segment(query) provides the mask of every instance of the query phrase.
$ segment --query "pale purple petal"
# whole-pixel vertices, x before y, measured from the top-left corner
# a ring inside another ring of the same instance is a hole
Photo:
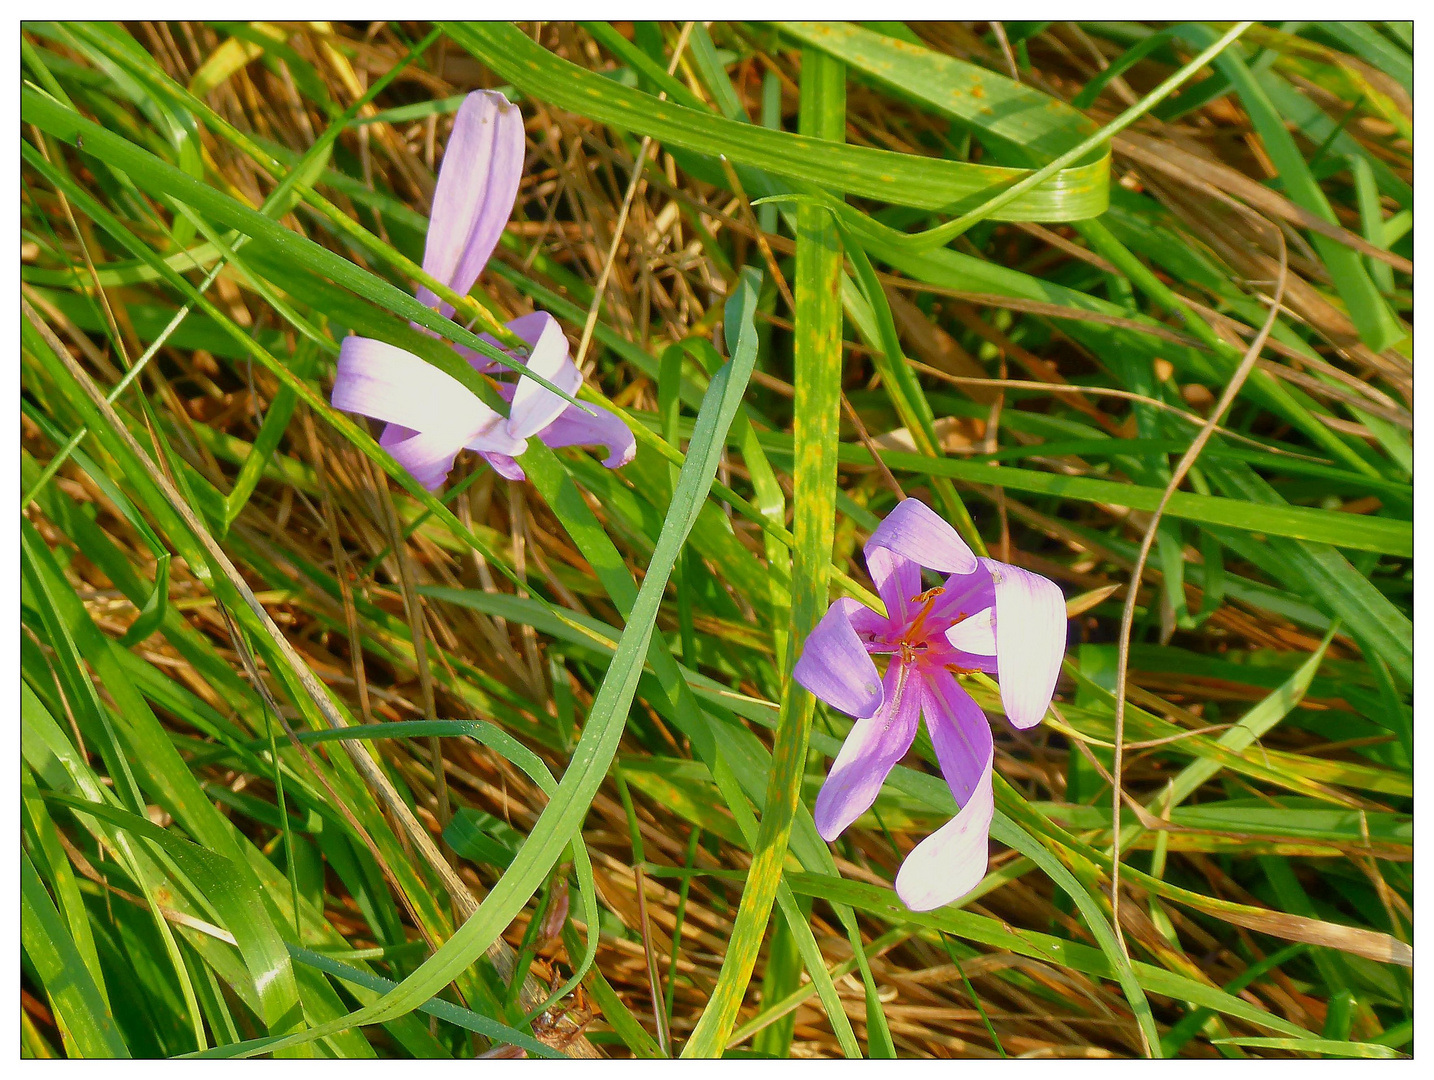
[[[477,371],[481,373],[490,373],[500,368],[500,364],[488,356],[461,344],[454,343],[450,346],[461,356]],[[496,347],[501,348],[498,343],[485,334],[479,334],[480,338],[488,341]],[[416,324],[411,324],[415,328],[434,336],[427,328],[421,327]]]
[[[498,474],[511,481],[520,482],[525,479],[525,472],[511,456],[494,452],[481,452],[481,456],[491,465]]]
[[[518,455],[526,449],[526,440],[515,439],[508,433],[506,419],[448,374],[407,351],[384,342],[352,336],[342,342],[332,399],[334,407],[388,423],[379,441],[429,491],[440,487],[452,468],[457,453],[465,447]]]
[[[485,454],[497,454],[515,457],[525,452],[528,444],[527,439],[513,437],[502,417],[498,416],[497,420],[470,438],[465,444],[467,448]]]
[[[945,633],[943,662],[967,670],[978,670],[994,675],[997,671],[996,651],[993,624],[995,595],[990,573],[984,565],[978,565],[975,572],[965,575],[951,575],[944,584],[945,591],[933,604],[930,620],[938,625],[950,623]]]
[[[991,760],[993,744],[991,729],[985,714],[952,674],[945,670],[925,671],[923,714],[942,773],[958,806],[964,806],[976,789]]]
[[[576,393],[582,381],[582,375],[570,359],[568,341],[558,322],[545,312],[536,312],[522,320],[542,321],[542,329],[531,345],[530,355],[523,366],[571,395]],[[524,438],[540,433],[568,407],[568,402],[532,379],[521,377],[513,397],[509,423],[510,434]]]
[[[922,592],[921,569],[917,562],[885,547],[874,546],[869,541],[865,549],[865,557],[869,573],[886,609],[888,618],[895,626],[902,626],[915,614],[911,600]]]
[[[956,901],[976,887],[985,875],[989,856],[989,831],[994,812],[992,781],[992,759],[987,757],[980,780],[970,798],[952,820],[920,843],[908,854],[898,873],[895,884],[898,895],[906,906],[913,911],[928,911]]]
[[[538,433],[540,440],[552,449],[573,446],[603,446],[609,453],[602,463],[609,468],[618,468],[632,461],[636,453],[635,438],[632,432],[617,415],[594,405],[595,414],[575,406],[568,406],[545,428]]]
[[[989,571],[979,563],[972,573],[949,575],[943,584],[943,591],[933,604],[929,618],[934,622],[951,623],[993,607],[995,601],[994,590]]]
[[[516,318],[505,324],[505,328],[523,340],[530,350],[536,345],[552,318],[546,311],[535,311],[526,315]],[[452,346],[480,372],[490,372],[500,367],[499,363],[486,355],[461,345]],[[511,349],[486,332],[477,335],[483,341],[507,354],[515,365],[521,365],[522,361]],[[511,400],[511,389],[507,399]]]
[[[489,428],[501,416],[450,375],[405,350],[377,340],[351,336],[342,341],[331,402],[337,408],[419,431],[439,431],[460,436],[459,445]]]
[[[983,559],[981,563],[990,571],[995,589],[996,652],[1003,706],[1008,720],[1018,728],[1028,728],[1041,722],[1052,699],[1066,645],[1067,621],[1064,597],[1059,587],[1045,577],[1004,563]]]
[[[960,809],[952,820],[920,843],[905,859],[896,879],[896,890],[903,901],[911,910],[928,911],[952,902],[973,889],[985,875],[989,851],[989,831],[994,809],[992,788],[993,744],[990,727],[979,707],[948,671],[929,672],[924,683],[923,713],[942,772]]]
[[[464,446],[452,433],[421,433],[397,424],[388,424],[380,436],[379,443],[427,490],[436,491],[443,485],[452,469],[457,454]]]
[[[806,639],[803,650],[792,671],[792,677],[812,694],[841,711],[856,717],[872,717],[883,705],[883,687],[876,668],[851,623],[852,613],[865,609],[852,598],[841,598],[834,602]]]
[[[424,271],[462,295],[468,293],[487,262],[511,214],[523,170],[525,146],[521,111],[496,91],[476,91],[468,95],[459,109],[439,172],[423,263]],[[454,310],[425,287],[417,289],[418,300],[447,316]]]
[[[868,646],[868,652],[872,651],[872,645],[879,647],[888,645],[894,638],[899,624],[894,625],[890,619],[863,605],[851,609],[850,622],[857,634]]]
[[[997,651],[994,627],[994,608],[988,609],[970,616],[955,624],[946,633],[947,640],[952,647],[963,652],[988,656],[995,656]]]
[[[535,434],[551,449],[573,446],[602,446],[609,452],[603,464],[614,469],[632,462],[636,452],[635,437],[619,417],[597,406],[576,407],[528,380],[520,379],[518,384],[500,383],[497,392],[512,404],[510,429],[528,436]],[[507,327],[531,348],[529,361],[541,375],[575,395],[583,380],[575,365],[568,359],[567,342],[550,314],[536,311],[508,322]],[[501,454],[484,454],[497,471],[509,479],[524,480],[523,470],[510,457]],[[491,371],[496,365],[476,352],[455,346],[479,371]],[[498,341],[483,333],[481,338],[500,348]],[[539,410],[556,414],[545,421]],[[532,403],[524,406],[525,395]]]
[[[546,311],[536,310],[528,314],[517,317],[506,324],[506,328],[520,338],[531,348],[536,345],[553,320],[552,316]],[[497,344],[496,340],[483,333],[482,338]]]
[[[948,523],[926,505],[909,497],[898,504],[872,534],[865,547],[869,567],[873,548],[886,548],[922,566],[944,574],[969,574],[977,568],[976,557],[968,546]]]
[[[921,680],[913,665],[893,661],[888,670],[884,685],[885,699],[875,716],[858,720],[847,737],[817,798],[814,809],[814,821],[821,836],[830,842],[872,805],[887,775],[910,747],[916,733],[922,696]]]
[[[520,482],[525,479],[525,473],[514,459],[528,449],[528,439],[514,439],[508,429],[508,424],[504,422],[496,424],[481,436],[467,444],[468,448],[477,451],[498,474],[511,481]]]

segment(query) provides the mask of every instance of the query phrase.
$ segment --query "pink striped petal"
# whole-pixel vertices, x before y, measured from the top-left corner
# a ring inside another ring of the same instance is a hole
[[[836,600],[806,639],[803,650],[792,671],[792,677],[812,694],[840,711],[856,717],[870,717],[877,713],[884,702],[882,684],[876,668],[851,623],[852,614],[865,608],[850,597]]]
[[[931,609],[930,619],[934,622],[955,622],[992,607],[994,603],[994,590],[989,572],[978,563],[975,571],[965,574],[950,574],[943,584],[943,592],[936,600]]]
[[[511,214],[523,169],[525,148],[522,113],[498,91],[477,91],[468,95],[459,109],[439,172],[423,263],[424,271],[461,294],[467,294],[484,268]],[[441,304],[431,291],[420,286],[417,299],[447,316],[454,312],[450,304]]]
[[[1017,728],[1029,728],[1041,722],[1052,699],[1066,645],[1067,621],[1064,598],[1060,588],[1045,577],[1004,563],[983,559],[982,563],[990,572],[994,583],[996,651],[1003,706],[1008,720]]]
[[[557,320],[546,312],[536,312],[513,323],[529,320],[542,323],[542,328],[533,342],[525,367],[571,395],[576,394],[583,377],[569,357],[568,341]],[[514,393],[508,428],[515,437],[525,438],[540,433],[569,406],[568,402],[531,379],[522,376]]]
[[[830,842],[872,805],[887,775],[910,747],[916,733],[922,696],[921,681],[913,665],[892,661],[884,681],[885,700],[875,716],[858,720],[847,737],[817,798],[813,813],[816,827],[823,838]]]
[[[869,566],[872,548],[885,548],[922,566],[944,574],[969,574],[977,568],[976,558],[969,547],[949,524],[926,505],[915,499],[908,498],[899,503],[871,535],[865,547]]]
[[[886,646],[895,640],[896,631],[891,620],[864,606],[857,606],[851,610],[850,621],[853,628],[867,646],[869,653],[873,646]]]
[[[942,671],[929,674],[925,687],[923,711],[942,772],[960,809],[954,818],[910,851],[897,874],[896,890],[908,909],[925,912],[949,904],[972,890],[985,876],[989,852],[989,830],[994,810],[992,785],[993,743],[990,729],[982,711],[949,673]]]

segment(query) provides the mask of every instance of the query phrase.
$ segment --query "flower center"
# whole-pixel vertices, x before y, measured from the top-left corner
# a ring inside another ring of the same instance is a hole
[[[899,643],[905,656],[908,651],[925,651],[927,634],[924,625],[936,601],[945,591],[944,587],[937,586],[912,598],[912,603],[920,603],[921,607],[906,628]]]
[[[913,643],[903,640],[899,645],[903,664],[910,664],[917,656],[926,652],[928,647],[925,641]]]

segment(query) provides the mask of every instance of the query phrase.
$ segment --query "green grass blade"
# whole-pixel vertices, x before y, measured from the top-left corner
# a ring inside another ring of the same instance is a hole
[[[1140,1028],[1147,1056],[1154,1058],[1162,1057],[1160,1038],[1145,991],[1134,971],[1111,926],[1097,902],[1063,863],[1013,821],[998,810],[992,822],[991,833],[993,838],[1019,851],[1034,862],[1060,887],[1071,897],[1085,918],[1085,922],[1114,971]]]
[[[794,548],[791,641],[794,647],[806,637],[825,609],[835,514],[836,458],[841,366],[840,249],[837,233],[825,212],[812,206],[798,209],[796,296],[794,480]],[[732,1030],[754,966],[782,874],[801,783],[814,704],[812,696],[789,679],[784,695],[760,833],[723,965],[708,1004],[683,1051],[683,1058],[720,1056]],[[844,134],[845,92],[843,66],[823,54],[808,49],[803,56],[802,130],[816,138],[840,140]]]
[[[517,1046],[540,1058],[560,1059],[565,1056],[523,1032],[482,1015],[435,997],[417,1006],[417,1011],[441,1019],[499,1042]],[[307,949],[291,945],[288,950],[294,960],[339,979],[381,994],[392,991],[397,985],[392,981],[363,971]]]
[[[1325,195],[1316,182],[1282,118],[1254,78],[1245,62],[1234,50],[1227,50],[1215,62],[1216,68],[1232,82],[1280,176],[1285,190],[1293,200],[1331,223],[1338,223]],[[1365,343],[1378,352],[1408,335],[1378,293],[1360,257],[1350,249],[1316,233],[1310,239],[1324,261]],[[1180,35],[1203,48],[1215,39],[1214,30],[1198,24],[1184,24]]]
[[[27,854],[21,851],[21,942],[50,998],[58,1022],[80,1056],[105,1059],[130,1057],[129,1051],[116,1025],[103,996],[90,975]]]
[[[1315,508],[1277,503],[1254,504],[1234,498],[1178,491],[1172,495],[1165,514],[1197,523],[1357,550],[1407,557],[1413,554],[1413,523],[1387,518],[1342,513]],[[992,485],[1009,489],[1117,505],[1136,510],[1154,510],[1162,493],[1156,488],[1083,476],[1070,476],[1004,466],[996,470],[982,462],[930,457],[905,451],[884,449],[881,457],[892,470]],[[872,458],[864,446],[843,442],[838,450],[842,464],[870,465]],[[789,456],[790,437],[778,434],[761,436],[767,451],[785,462]]]
[[[1393,1059],[1405,1057],[1396,1050],[1381,1044],[1330,1039],[1316,1039],[1306,1040],[1282,1038],[1252,1037],[1233,1037],[1211,1040],[1217,1045],[1236,1045],[1244,1047],[1292,1051],[1299,1053],[1319,1054],[1343,1058],[1378,1059]]]

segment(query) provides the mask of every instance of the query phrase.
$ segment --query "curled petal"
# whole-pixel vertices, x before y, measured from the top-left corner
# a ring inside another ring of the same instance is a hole
[[[960,809],[956,817],[919,844],[905,859],[896,879],[896,889],[903,902],[914,911],[928,911],[952,902],[973,889],[985,875],[989,853],[988,836],[994,808],[992,787],[993,739],[983,712],[947,671],[929,672],[924,684],[923,712],[943,774]]]
[[[467,448],[482,453],[497,453],[515,457],[525,452],[527,448],[527,440],[523,438],[516,438],[508,431],[508,426],[499,415],[497,420],[468,440],[465,444]]]
[[[436,424],[456,430],[470,423],[475,431],[495,413],[453,377],[414,355],[388,343],[351,335],[342,342],[331,402],[336,408],[417,430],[428,430]]]
[[[918,724],[922,694],[920,676],[913,665],[892,661],[885,679],[885,699],[876,715],[857,721],[844,743],[816,800],[813,819],[823,839],[831,841],[872,805],[887,775],[911,746]]]
[[[537,344],[552,318],[546,311],[536,311],[514,319],[505,324],[506,328],[524,341],[530,350]],[[490,372],[501,367],[499,363],[486,355],[464,346],[455,344],[454,348],[479,372]],[[480,339],[509,355],[514,366],[520,366],[523,361],[506,346],[488,333],[484,332],[478,335]],[[511,401],[511,388],[507,396]],[[501,368],[506,371],[511,369]]]
[[[904,860],[895,882],[897,894],[912,911],[929,911],[958,900],[977,886],[985,875],[989,851],[989,832],[994,810],[992,783],[992,759],[988,756],[973,794],[954,818],[915,847]]]
[[[792,671],[793,678],[815,696],[841,711],[856,717],[872,717],[884,705],[882,683],[875,666],[852,625],[852,614],[865,609],[850,597],[836,600],[807,638],[801,655]]]
[[[443,484],[459,451],[465,447],[516,455],[526,450],[526,441],[509,435],[505,419],[450,375],[405,350],[384,342],[352,336],[342,342],[332,399],[334,407],[387,422],[379,441],[426,489],[435,490]]]
[[[498,474],[511,481],[520,482],[525,479],[525,472],[512,456],[494,452],[481,452],[481,456],[491,465]]]
[[[525,476],[512,457],[498,450],[520,455],[526,448],[526,440],[512,440],[501,417],[496,416],[485,432],[467,440],[464,435],[441,431],[417,432],[397,424],[387,424],[378,441],[421,484],[430,491],[439,490],[451,472],[458,451],[465,447],[478,450],[491,461],[495,458],[507,465],[506,469],[495,463],[496,471],[510,479],[522,480]]]
[[[634,434],[617,415],[597,406],[587,406],[595,410],[592,414],[576,406],[567,406],[554,420],[538,433],[540,440],[551,448],[574,446],[602,446],[609,452],[602,463],[609,468],[617,468],[632,462],[636,451]]]
[[[522,482],[525,478],[525,473],[515,459],[527,450],[528,440],[512,437],[509,423],[501,422],[494,425],[480,436],[467,444],[468,448],[479,452],[498,474],[511,481]],[[502,396],[510,400],[512,388],[510,383],[500,389]]]
[[[521,112],[499,92],[477,90],[466,97],[457,115],[438,176],[423,263],[424,271],[464,295],[472,288],[489,258],[512,211],[523,169],[525,145]],[[418,288],[418,300],[448,316],[454,311],[425,287]]]
[[[1059,586],[1042,576],[1004,563],[983,559],[982,563],[991,573],[995,594],[995,630],[998,673],[1004,710],[1009,721],[1019,729],[1037,725],[1043,718],[1053,695],[1066,645],[1067,621],[1064,598]]]
[[[908,498],[899,503],[871,535],[865,547],[869,566],[873,548],[885,548],[922,566],[944,574],[969,574],[977,568],[976,557],[968,546],[948,523],[927,506],[915,499]]]
[[[498,393],[512,403],[509,430],[525,438],[537,434],[551,449],[572,446],[602,446],[609,452],[603,463],[611,469],[631,463],[636,452],[635,437],[619,417],[594,405],[573,406],[527,378],[516,383],[500,383]],[[582,382],[580,371],[568,360],[567,342],[554,319],[547,312],[537,311],[510,321],[506,326],[531,347],[527,363],[551,382],[575,395]],[[515,461],[500,454],[484,454],[497,471],[509,479],[522,480],[525,474]],[[484,356],[460,346],[454,346],[479,371],[491,371],[497,365]],[[499,342],[484,334],[479,336],[499,347]]]
[[[388,424],[380,436],[379,443],[427,490],[436,491],[443,485],[452,469],[457,454],[463,447],[463,442],[451,433],[421,433],[397,424]]]
[[[582,376],[569,357],[568,342],[558,322],[545,312],[536,312],[513,322],[542,319],[542,328],[532,346],[525,367],[570,394],[575,394],[582,381]],[[522,376],[514,393],[508,428],[515,437],[525,438],[539,433],[557,418],[570,405],[565,400],[531,379]]]
[[[525,342],[530,349],[536,346],[553,321],[553,317],[546,311],[536,310],[528,314],[517,317],[506,324],[506,328]],[[497,344],[496,340],[483,333],[482,338]]]

